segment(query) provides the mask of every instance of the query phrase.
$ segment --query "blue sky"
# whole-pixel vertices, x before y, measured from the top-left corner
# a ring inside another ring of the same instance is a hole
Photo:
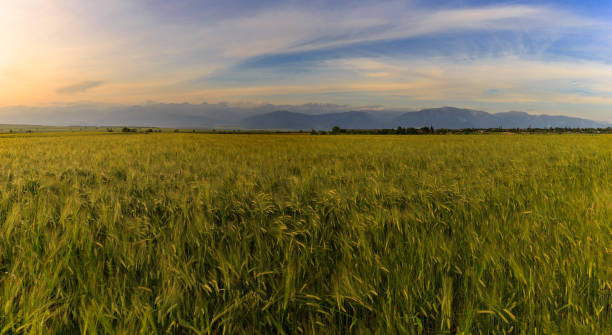
[[[163,102],[285,104],[328,103],[395,108],[420,108],[450,105],[496,112],[518,110],[534,113],[563,114],[612,122],[612,5],[605,1],[368,1],[215,1],[109,0],[102,2],[67,0],[23,0],[0,3],[0,106],[64,104],[86,101],[105,103],[132,104],[153,100]]]

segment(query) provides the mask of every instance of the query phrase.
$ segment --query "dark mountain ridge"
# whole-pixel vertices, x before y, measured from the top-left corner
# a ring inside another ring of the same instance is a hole
[[[354,129],[363,128],[379,128],[385,125],[375,114],[366,112],[354,111],[313,115],[286,111],[278,111],[260,115],[256,115],[248,117],[242,120],[240,125],[246,128],[259,129],[316,129],[325,130],[330,129],[335,126]]]
[[[240,126],[251,129],[274,129],[303,130],[313,129],[320,130],[328,130],[335,126],[347,129],[366,129],[395,128],[399,126],[406,128],[418,128],[426,126],[437,128],[457,129],[472,128],[558,128],[603,128],[611,126],[607,123],[572,117],[544,115],[533,115],[523,112],[509,112],[493,114],[481,111],[448,107],[425,109],[421,111],[379,115],[377,111],[371,112],[359,111],[321,114],[315,115],[282,111],[268,113],[247,117],[241,121]]]
[[[224,103],[212,104],[175,104],[149,103],[142,105],[107,105],[91,103],[36,107],[17,106],[0,108],[3,124],[36,124],[54,126],[78,125],[85,126],[131,126],[208,129],[229,129],[328,130],[335,126],[347,129],[373,129],[405,127],[412,128],[428,127],[453,129],[472,128],[547,128],[551,127],[574,128],[605,128],[611,124],[566,116],[534,115],[517,111],[493,114],[481,111],[448,107],[425,109],[417,111],[367,110],[351,111],[350,107],[342,105],[320,104],[292,105],[233,105]]]

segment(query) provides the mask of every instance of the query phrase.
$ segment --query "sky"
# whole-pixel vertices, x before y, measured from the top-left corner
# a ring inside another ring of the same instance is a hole
[[[60,106],[88,102],[107,104],[142,104],[153,101],[168,103],[304,104],[319,103],[411,109],[452,106],[499,112],[517,110],[537,114],[560,114],[612,122],[612,2],[591,0],[539,1],[433,0],[379,1],[361,0],[320,1],[188,0],[116,0],[94,1],[70,0],[0,0],[0,108],[11,106]]]

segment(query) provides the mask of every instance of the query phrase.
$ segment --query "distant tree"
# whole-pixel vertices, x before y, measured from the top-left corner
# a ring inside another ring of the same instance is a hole
[[[332,134],[338,134],[340,133],[342,129],[338,126],[334,126],[332,129]]]

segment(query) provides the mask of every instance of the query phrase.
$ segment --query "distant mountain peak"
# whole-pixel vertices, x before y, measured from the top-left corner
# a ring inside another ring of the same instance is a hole
[[[206,103],[199,104],[147,102],[141,105],[118,105],[87,103],[80,103],[37,107],[17,106],[0,108],[4,124],[33,124],[63,126],[67,125],[100,126],[134,126],[178,128],[261,129],[308,130],[312,129],[327,130],[335,126],[347,129],[372,129],[406,127],[419,128],[425,126],[429,127],[454,129],[461,128],[546,128],[550,127],[589,128],[607,127],[611,124],[572,117],[547,115],[534,115],[518,111],[491,114],[483,111],[448,106],[414,111],[397,111],[374,108],[370,110],[360,109],[355,110],[343,105],[319,104],[293,105]]]
[[[493,114],[482,111],[445,106],[445,107],[424,109],[419,111],[392,114],[373,111],[355,111],[320,114],[307,114],[282,111],[250,116],[242,121],[241,126],[253,129],[313,129],[328,130],[335,126],[347,129],[368,129],[406,127],[419,128],[424,126],[438,128],[456,129],[469,128],[541,128],[556,127],[579,128],[591,128],[608,127],[604,123],[577,118],[561,116],[533,115],[523,112],[515,111]]]

